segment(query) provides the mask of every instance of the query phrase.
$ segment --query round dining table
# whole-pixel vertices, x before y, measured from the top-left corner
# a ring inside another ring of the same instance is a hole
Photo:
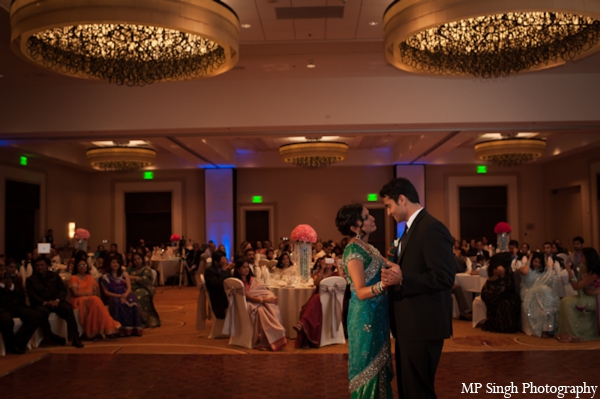
[[[278,299],[278,304],[282,318],[283,325],[286,331],[286,336],[291,339],[295,339],[297,334],[293,327],[298,323],[301,309],[311,297],[315,291],[315,286],[310,287],[296,286],[292,287],[284,286],[267,286],[268,289],[275,294]]]
[[[173,259],[155,260],[156,259],[151,260],[151,268],[157,271],[159,275],[159,279],[158,284],[164,287],[166,279],[170,277],[178,276],[180,273],[181,263],[182,261],[178,258],[171,258]]]

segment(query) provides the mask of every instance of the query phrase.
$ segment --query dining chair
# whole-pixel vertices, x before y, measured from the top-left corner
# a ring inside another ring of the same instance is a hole
[[[224,281],[224,288],[229,300],[229,304],[223,329],[223,334],[228,334],[230,338],[229,345],[240,346],[246,348],[252,348],[252,342],[254,327],[248,312],[244,288],[242,281],[236,278],[229,278]]]
[[[207,295],[204,275],[200,274],[198,282],[198,288],[199,292],[197,304],[196,325],[196,330],[200,331],[205,329],[206,327],[207,312],[206,309],[206,301]]]
[[[321,302],[322,312],[323,317],[322,322],[320,347],[335,344],[344,344],[345,340],[342,323],[342,319],[343,299],[347,283],[344,278],[337,276],[332,276],[322,280],[319,285],[319,294]]]

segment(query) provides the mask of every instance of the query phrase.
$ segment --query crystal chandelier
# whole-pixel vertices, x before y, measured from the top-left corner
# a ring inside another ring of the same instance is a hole
[[[239,42],[239,23],[234,12],[220,1],[206,0],[88,0],[15,0],[11,7],[11,45],[14,52],[37,65],[65,75],[103,80],[120,85],[139,86],[156,82],[186,80],[212,76],[228,71],[237,63]]]
[[[478,160],[488,161],[501,166],[515,166],[537,159],[545,154],[546,144],[544,140],[532,138],[519,138],[515,132],[511,134],[503,134],[503,139],[482,142],[475,145],[475,155]]]
[[[309,168],[319,168],[329,166],[335,163],[346,160],[348,149],[348,145],[340,142],[334,142],[320,141],[320,138],[307,138],[306,142],[282,145],[279,149],[281,160],[287,163],[292,163],[298,166]]]
[[[156,151],[150,148],[138,147],[129,147],[127,142],[120,143],[115,141],[114,146],[106,147],[98,147],[87,150],[86,155],[88,161],[93,168],[97,170],[106,171],[127,172],[136,170],[153,165],[156,157]]]
[[[469,75],[477,77],[492,78],[511,75],[517,73],[554,67],[590,54],[600,48],[600,12],[595,13],[578,2],[573,2],[566,8],[552,9],[550,3],[547,9],[540,9],[540,2],[535,0],[466,0],[422,1],[397,1],[390,6],[384,16],[386,58],[391,64],[406,71],[442,75]]]

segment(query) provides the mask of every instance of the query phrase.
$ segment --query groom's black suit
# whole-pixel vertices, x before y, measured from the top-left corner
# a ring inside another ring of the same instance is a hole
[[[401,286],[391,287],[389,292],[390,308],[390,323],[393,335],[396,339],[396,358],[398,389],[400,399],[435,398],[434,384],[435,374],[443,345],[443,340],[452,336],[452,309],[451,288],[454,284],[456,267],[452,248],[453,240],[447,228],[423,209],[418,214],[409,229],[401,238],[401,253],[396,255],[395,263],[399,264],[402,270],[403,282]]]

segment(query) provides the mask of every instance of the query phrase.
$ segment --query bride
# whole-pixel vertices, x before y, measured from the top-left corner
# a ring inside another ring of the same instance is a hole
[[[376,230],[374,219],[362,205],[344,205],[338,212],[336,219],[336,226],[343,235],[352,237],[343,254],[343,263],[351,290],[351,296],[348,314],[349,387],[351,398],[392,398],[391,382],[393,374],[390,345],[390,335],[388,313],[388,300],[386,292],[387,287],[381,280],[381,269],[387,264],[394,264],[384,259],[378,250],[368,243],[369,234]]]

